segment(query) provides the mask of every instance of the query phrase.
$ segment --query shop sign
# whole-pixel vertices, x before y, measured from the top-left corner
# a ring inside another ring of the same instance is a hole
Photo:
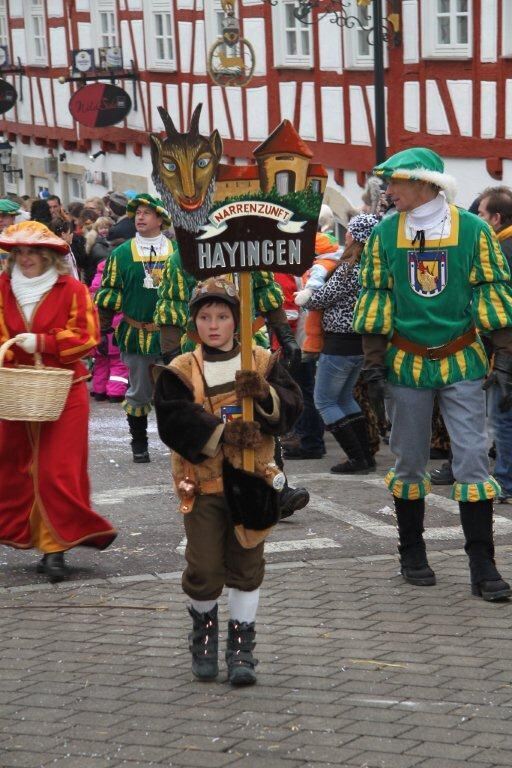
[[[121,88],[115,85],[98,82],[93,84],[84,86],[74,93],[69,103],[69,110],[76,121],[82,125],[93,128],[106,127],[114,125],[122,121],[131,110],[132,103],[129,95]]]
[[[15,89],[11,84],[4,80],[0,79],[0,115],[10,110],[15,105],[17,98],[17,93]]]

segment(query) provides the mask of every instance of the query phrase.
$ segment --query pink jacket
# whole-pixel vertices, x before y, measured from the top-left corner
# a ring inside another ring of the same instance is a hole
[[[103,260],[98,264],[97,269],[90,286],[90,292],[93,297],[98,289],[101,285],[103,271],[107,260]],[[114,335],[112,332],[109,336],[109,347],[108,356],[120,355],[119,347],[114,342]],[[119,313],[114,316],[112,323],[112,327],[116,329],[123,318],[123,313]]]

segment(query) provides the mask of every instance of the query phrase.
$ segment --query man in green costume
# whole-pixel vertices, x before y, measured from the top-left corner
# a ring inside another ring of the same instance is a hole
[[[459,504],[470,569],[472,593],[490,601],[506,599],[512,592],[495,567],[493,535],[493,499],[500,493],[499,485],[489,473],[486,443],[484,379],[488,370],[488,362],[479,333],[488,334],[496,349],[493,378],[500,386],[502,410],[512,408],[512,296],[509,267],[492,230],[483,220],[449,203],[455,192],[455,180],[445,173],[443,160],[432,150],[416,148],[399,152],[374,169],[375,175],[388,181],[387,193],[397,209],[374,229],[363,254],[360,277],[362,288],[354,314],[354,329],[363,335],[365,357],[364,376],[374,397],[385,395],[392,426],[390,447],[396,458],[395,468],[389,471],[385,481],[394,498],[398,526],[401,573],[408,583],[424,586],[435,584],[435,575],[428,563],[422,535],[426,496],[430,490],[430,478],[427,472],[433,400],[436,393],[451,440],[455,481],[451,495]]]
[[[157,292],[167,260],[174,252],[174,245],[162,232],[162,228],[171,224],[170,218],[160,199],[145,193],[136,195],[127,205],[127,214],[135,219],[136,236],[113,250],[106,263],[101,286],[95,297],[99,310],[103,344],[106,344],[106,334],[112,331],[112,321],[115,314],[122,312],[124,317],[116,330],[116,340],[121,352],[121,357],[129,369],[129,385],[123,407],[127,414],[134,463],[149,463],[147,428],[147,416],[151,409],[153,387],[149,372],[150,366],[161,359],[159,332],[153,320],[153,316],[157,302]]]

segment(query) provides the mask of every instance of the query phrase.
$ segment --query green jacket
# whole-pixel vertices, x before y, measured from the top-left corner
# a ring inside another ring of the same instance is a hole
[[[139,254],[134,237],[114,249],[107,260],[100,289],[96,292],[95,301],[98,307],[113,310],[139,322],[153,324],[153,317],[158,298],[156,289],[142,286],[145,275],[143,261],[150,270],[155,282],[161,281],[164,269],[174,250],[173,242],[167,240],[168,247],[167,254],[162,258],[150,262],[148,258]],[[117,343],[121,351],[144,355],[160,354],[159,330],[151,331],[136,328],[123,319],[115,331]]]
[[[353,328],[359,333],[391,335],[393,331],[413,342],[432,347],[441,346],[457,338],[475,326],[480,333],[512,325],[512,294],[509,268],[495,235],[486,223],[472,214],[451,205],[451,235],[443,240],[426,241],[423,254],[405,235],[405,213],[397,213],[383,219],[373,231],[363,253],[360,274],[361,290],[354,314]],[[389,382],[414,387],[437,388],[457,381],[481,379],[487,372],[488,362],[480,337],[461,351],[440,360],[431,360],[399,349],[390,343],[386,355]]]

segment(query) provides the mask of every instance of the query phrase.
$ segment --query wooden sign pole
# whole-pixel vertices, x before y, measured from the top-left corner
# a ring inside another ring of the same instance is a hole
[[[252,341],[253,329],[252,314],[251,277],[250,272],[242,272],[240,275],[240,302],[241,306],[240,327],[241,358],[242,370],[252,370]],[[242,409],[242,416],[244,421],[252,421],[254,417],[254,412],[253,399],[249,397],[243,398]],[[254,472],[254,449],[246,449],[243,450],[243,467],[245,471]]]

